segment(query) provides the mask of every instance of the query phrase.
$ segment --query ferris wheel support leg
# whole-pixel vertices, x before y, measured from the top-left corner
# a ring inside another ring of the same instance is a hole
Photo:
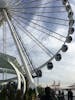
[[[26,57],[25,57],[20,44],[21,44],[18,37],[15,29],[12,22],[11,21],[5,9],[3,9],[3,12],[6,20],[8,24],[10,30],[13,38],[15,42],[16,46],[20,56],[25,69],[26,74],[28,79],[30,83],[34,85],[35,88],[36,86],[36,85],[33,79],[29,69],[29,65],[28,65]]]
[[[24,77],[20,71],[21,78],[22,76],[24,86],[23,91],[24,94],[26,90],[26,82]]]
[[[20,72],[19,71],[11,61],[8,62],[12,65],[13,68],[16,72],[18,79],[18,85],[17,89],[20,90],[21,90],[21,81]]]
[[[18,90],[21,90],[21,78],[22,76],[22,80],[24,85],[23,93],[25,93],[26,89],[26,82],[24,76],[22,74],[10,60],[9,62],[12,66],[16,72],[16,73],[18,77]]]

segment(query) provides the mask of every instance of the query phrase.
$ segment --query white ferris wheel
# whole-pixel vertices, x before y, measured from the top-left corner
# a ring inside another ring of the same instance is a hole
[[[0,44],[0,73],[16,74],[17,75],[18,83],[18,89],[21,89],[21,80],[24,84],[24,93],[26,89],[26,86],[25,77],[27,77],[28,81],[34,85],[35,87],[34,78],[37,77],[42,77],[42,72],[41,70],[42,68],[47,66],[48,70],[53,68],[53,64],[52,60],[55,59],[56,61],[60,61],[62,58],[62,52],[66,52],[68,49],[68,42],[69,44],[72,40],[72,35],[74,32],[74,26],[73,28],[74,22],[73,13],[69,0],[0,0]],[[12,80],[15,78],[9,78],[11,79],[1,80],[1,82],[8,82],[8,80]]]

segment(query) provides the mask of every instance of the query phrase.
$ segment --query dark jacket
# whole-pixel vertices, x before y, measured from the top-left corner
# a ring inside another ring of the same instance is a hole
[[[51,96],[49,95],[43,95],[40,100],[53,100]]]

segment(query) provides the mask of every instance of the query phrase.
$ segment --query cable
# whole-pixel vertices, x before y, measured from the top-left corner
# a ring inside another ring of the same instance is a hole
[[[37,30],[41,32],[46,34],[47,35],[52,37],[62,42],[65,42],[59,38],[57,38],[57,37],[52,35],[52,34],[46,32],[34,26],[30,25],[29,26],[29,27],[33,27],[32,28]],[[27,25],[25,21],[24,23],[24,21],[19,19],[20,22],[23,22],[23,24]],[[60,37],[67,38],[65,36],[58,34],[56,35],[59,35]],[[35,23],[33,24],[39,26],[38,25],[37,23],[35,24]],[[15,20],[18,20],[14,18],[12,18]],[[51,32],[52,32],[52,31],[51,30]],[[54,31],[54,33],[55,33],[55,32]]]
[[[43,51],[44,49],[44,51],[47,55],[51,57],[52,54],[53,56],[53,53],[47,48],[36,38],[34,38],[36,37],[31,34],[33,33],[30,33],[24,26],[20,26],[22,25],[17,21],[17,26],[29,37],[39,46]],[[26,32],[27,32],[27,33],[26,34]]]

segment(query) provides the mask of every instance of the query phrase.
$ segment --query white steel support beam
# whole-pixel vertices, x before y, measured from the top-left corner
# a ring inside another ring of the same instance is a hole
[[[26,89],[26,82],[24,76],[22,74],[13,63],[9,60],[9,62],[12,66],[13,68],[16,72],[18,79],[18,90],[22,89],[21,88],[21,80],[23,81],[24,89],[23,88],[23,93],[25,93]],[[22,77],[23,78],[21,78],[21,77]]]
[[[18,70],[14,64],[10,61],[9,62],[12,66],[13,68],[16,72],[18,79],[18,88],[17,86],[18,90],[21,90],[21,79],[19,70]]]
[[[20,71],[20,75],[21,75],[24,87],[23,88],[23,93],[27,92],[26,91],[26,82],[24,77]]]
[[[22,46],[20,42],[15,29],[10,19],[9,18],[9,17],[5,9],[3,9],[3,11],[4,15],[9,27],[13,38],[17,47],[17,49],[21,58],[23,64],[26,72],[26,75],[30,83],[34,85],[34,88],[36,86],[33,79],[31,74],[29,68],[30,67],[27,62],[26,56],[25,56],[21,47]]]

